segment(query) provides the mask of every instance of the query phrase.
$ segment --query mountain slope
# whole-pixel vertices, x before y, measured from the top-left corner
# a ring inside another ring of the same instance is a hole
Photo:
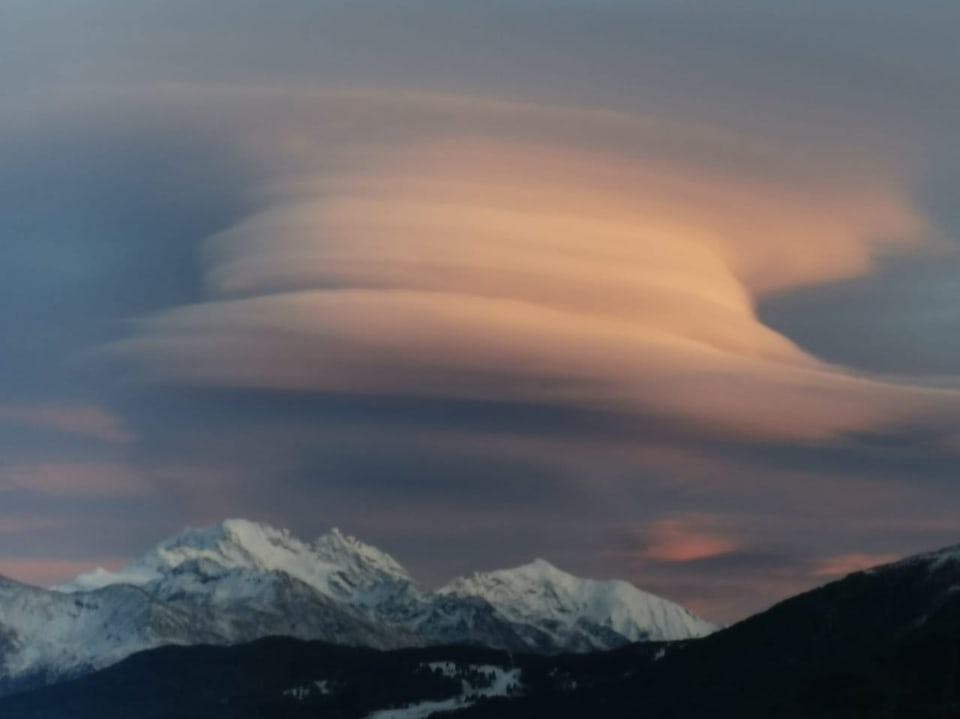
[[[215,633],[174,607],[154,600],[142,590],[129,586],[115,586],[76,595],[64,595],[0,578],[0,693],[77,675],[111,664],[136,651],[165,644],[211,642],[218,638]]]

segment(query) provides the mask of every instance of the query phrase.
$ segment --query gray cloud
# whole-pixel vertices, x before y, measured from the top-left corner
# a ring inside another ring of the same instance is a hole
[[[953,375],[960,366],[960,314],[954,309],[960,297],[960,262],[955,258],[940,258],[890,265],[877,273],[854,280],[812,290],[803,290],[772,298],[761,307],[761,317],[817,355],[838,363],[882,373],[922,376]]]

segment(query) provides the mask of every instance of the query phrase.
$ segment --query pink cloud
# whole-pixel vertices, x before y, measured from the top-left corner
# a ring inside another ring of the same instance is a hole
[[[728,532],[720,529],[718,519],[696,515],[670,517],[657,520],[640,530],[639,535],[643,548],[639,551],[630,553],[632,558],[656,562],[685,562],[716,557],[735,552],[743,546],[743,542]]]
[[[124,463],[100,461],[41,461],[37,462],[24,462],[0,468],[0,485],[25,489],[51,495],[101,495],[105,496],[146,494],[152,492],[152,486],[145,475],[135,468]]]
[[[118,417],[100,407],[92,405],[60,404],[27,404],[23,405],[0,405],[0,423],[5,423],[75,435],[114,444],[127,444],[135,440],[135,436],[126,428]]]

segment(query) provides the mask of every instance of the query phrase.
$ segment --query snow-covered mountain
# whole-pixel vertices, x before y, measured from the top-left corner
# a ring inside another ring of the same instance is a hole
[[[88,590],[116,584],[129,584],[141,587],[153,596],[168,600],[191,596],[208,598],[217,603],[255,600],[275,585],[279,578],[301,584],[322,598],[359,611],[382,604],[394,595],[407,592],[415,583],[408,573],[390,556],[334,529],[309,544],[290,535],[288,531],[241,519],[231,519],[206,529],[189,529],[166,541],[116,573],[100,569],[79,576],[59,589],[66,591]]]
[[[384,622],[376,609],[391,602],[396,595],[406,599],[413,593],[414,581],[396,561],[380,551],[334,529],[309,544],[280,529],[241,519],[231,519],[209,528],[189,529],[167,540],[115,573],[100,568],[79,576],[59,590],[73,593],[117,585],[135,585],[157,600],[179,607],[200,617],[221,636],[223,644],[246,641],[270,635],[282,635],[384,649],[422,645],[424,640],[398,623]]]
[[[0,577],[0,694],[82,674],[114,663],[134,652],[166,644],[205,643],[223,640],[188,613],[154,599],[141,589],[127,585],[115,585],[94,591],[68,594],[42,589]]]
[[[545,560],[540,559],[514,569],[482,573],[456,579],[438,591],[440,595],[462,598],[474,597],[486,601],[501,615],[514,624],[532,626],[547,632],[547,647],[559,647],[566,651],[585,651],[609,648],[626,640],[630,642],[704,637],[718,628],[677,604],[640,590],[625,581],[601,581],[579,578],[560,570]]]
[[[574,577],[541,560],[522,567],[457,579],[436,593],[422,588],[399,563],[386,554],[334,529],[312,542],[303,542],[283,530],[236,518],[209,528],[184,530],[118,571],[93,570],[52,591],[5,581],[0,585],[0,681],[10,688],[72,676],[112,663],[136,651],[165,644],[230,644],[276,635],[385,649],[439,644],[468,643],[515,650],[550,652],[614,648],[633,641],[702,637],[717,628],[679,606],[622,582],[602,582]]]

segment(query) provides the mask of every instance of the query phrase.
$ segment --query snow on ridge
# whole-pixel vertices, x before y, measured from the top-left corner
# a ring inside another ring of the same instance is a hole
[[[109,586],[92,592],[73,595],[0,580],[0,631],[6,633],[9,644],[3,657],[3,671],[0,680],[8,682],[39,672],[48,676],[67,678],[109,665],[137,651],[165,644],[184,644],[190,641],[209,641],[213,637],[201,631],[183,632],[182,616],[171,608],[155,605],[146,592],[128,585]]]
[[[928,564],[930,571],[939,571],[951,565],[960,564],[960,543],[939,549],[910,556],[893,562],[880,565],[863,570],[866,573],[873,573],[886,567],[899,566],[921,563]]]
[[[576,632],[584,619],[614,631],[631,641],[683,639],[706,636],[720,627],[698,617],[681,605],[641,590],[626,581],[583,579],[563,571],[545,560],[538,559],[530,563],[510,569],[475,574],[454,580],[439,590],[439,594],[461,597],[478,597],[487,601],[512,622],[539,623],[547,617],[568,633]]]
[[[520,567],[460,577],[434,593],[420,588],[405,569],[389,555],[334,528],[307,544],[286,531],[243,519],[229,519],[211,527],[182,531],[116,572],[99,569],[80,576],[58,589],[70,593],[118,584],[136,585],[162,601],[194,597],[197,601],[242,602],[268,609],[284,581],[294,580],[355,616],[406,637],[420,637],[420,642],[487,641],[493,646],[510,646],[549,651],[580,651],[609,648],[631,641],[684,639],[705,636],[718,628],[678,605],[640,590],[627,582],[581,579],[540,558]]]
[[[446,699],[425,701],[398,708],[379,710],[368,715],[367,719],[425,719],[438,713],[443,713],[465,709],[476,704],[478,700],[509,696],[523,691],[522,681],[522,670],[514,668],[508,669],[493,665],[468,665],[461,667],[453,662],[435,662],[424,666],[432,670],[437,667],[445,676],[454,677],[464,670],[490,676],[490,682],[476,686],[465,680],[461,680],[462,688],[460,693]]]
[[[362,563],[388,575],[394,575],[399,579],[413,581],[407,570],[388,554],[349,535],[343,534],[336,526],[327,533],[314,540],[311,545],[313,552],[332,561],[342,561],[346,559],[356,564]]]
[[[334,528],[307,544],[284,530],[244,519],[230,519],[204,529],[186,529],[115,573],[100,569],[80,576],[59,589],[69,592],[125,583],[156,590],[165,586],[171,591],[204,591],[205,581],[189,583],[189,577],[176,574],[183,566],[204,577],[249,573],[253,578],[278,571],[295,578],[325,596],[367,614],[398,609],[411,620],[410,627],[417,627],[417,608],[412,604],[429,602],[429,593],[420,591],[410,574],[388,554]],[[619,634],[626,641],[681,639],[704,636],[719,628],[672,602],[643,591],[624,581],[583,579],[563,571],[546,560],[538,559],[518,567],[457,578],[436,592],[436,597],[476,598],[486,602],[510,622],[541,627],[545,622],[556,628],[549,631],[561,645],[578,632],[586,641],[602,644],[607,640],[589,636],[583,622],[592,623],[597,630]]]
[[[115,584],[128,584],[145,587],[169,581],[172,574],[190,562],[201,563],[208,571],[260,573],[282,571],[327,596],[340,599],[390,580],[413,582],[406,570],[390,556],[334,529],[308,544],[282,529],[244,519],[228,519],[211,527],[185,529],[119,570],[112,572],[101,568],[82,574],[56,589],[67,592],[85,591]]]
[[[612,649],[631,641],[662,638],[685,639],[706,634],[713,627],[679,606],[649,595],[624,582],[580,579],[541,559],[513,569],[459,578],[437,593],[420,588],[401,565],[385,553],[335,529],[308,543],[271,526],[240,519],[229,519],[211,527],[183,530],[117,571],[96,568],[53,591],[0,580],[0,638],[9,638],[1,684],[34,674],[63,678],[106,666],[136,651],[164,644],[227,644],[280,635],[383,649],[468,642],[501,649],[549,652]]]

